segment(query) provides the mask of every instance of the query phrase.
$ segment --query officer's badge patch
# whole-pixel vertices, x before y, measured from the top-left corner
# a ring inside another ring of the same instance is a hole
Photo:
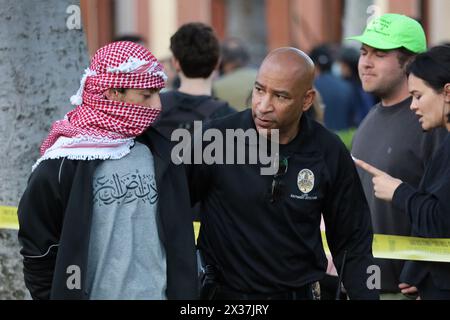
[[[315,182],[315,178],[314,174],[311,170],[307,169],[303,169],[305,170],[300,171],[298,175],[297,181],[298,187],[301,192],[305,194],[307,194],[313,190]]]

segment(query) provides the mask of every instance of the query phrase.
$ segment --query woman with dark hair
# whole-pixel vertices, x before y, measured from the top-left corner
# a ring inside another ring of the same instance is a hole
[[[426,169],[418,190],[416,190],[406,183],[396,179],[360,160],[355,160],[358,165],[373,175],[374,188],[376,197],[386,201],[390,201],[409,216],[412,228],[412,236],[430,238],[450,238],[450,167],[450,138],[448,134],[442,146],[436,153]],[[409,78],[408,82],[409,90],[413,98],[411,109],[418,117],[422,127],[426,131],[439,127],[443,127],[450,131],[450,46],[438,46],[425,53],[418,55],[416,59],[409,67]],[[439,262],[407,262],[402,274],[401,280],[410,284],[401,284],[400,288],[404,290],[415,290],[410,285],[417,286],[421,299],[450,299],[450,264]]]

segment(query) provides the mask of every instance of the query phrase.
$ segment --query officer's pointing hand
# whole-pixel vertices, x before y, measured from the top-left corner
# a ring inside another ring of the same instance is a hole
[[[374,185],[375,196],[382,200],[388,201],[392,201],[393,196],[395,191],[403,182],[400,180],[392,177],[386,173],[378,169],[363,161],[358,159],[354,159],[356,165],[360,167],[366,171],[374,177],[372,181]]]

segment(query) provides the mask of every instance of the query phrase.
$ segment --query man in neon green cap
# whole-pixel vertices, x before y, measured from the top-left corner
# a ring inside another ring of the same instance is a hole
[[[397,14],[385,14],[370,23],[362,35],[348,39],[362,42],[359,64],[359,72],[364,90],[380,97],[381,103],[375,105],[361,124],[354,137],[352,151],[354,157],[365,161],[376,167],[417,187],[423,174],[425,164],[430,158],[444,136],[445,132],[423,132],[414,114],[409,109],[412,101],[408,89],[406,68],[417,54],[427,50],[425,31],[418,22],[406,16]],[[375,198],[371,175],[358,169],[368,203],[371,211],[374,233],[409,236],[411,231],[408,216],[388,203]],[[411,262],[377,259],[377,263],[381,269],[381,299],[400,299],[414,297],[417,293],[415,277],[407,272]]]
[[[374,19],[367,27],[362,35],[348,38],[350,40],[356,40],[362,42],[362,43],[381,50],[390,50],[404,48],[415,54],[421,53],[427,50],[426,38],[425,33],[421,25],[415,20],[406,16],[398,14],[386,14],[376,19]]]

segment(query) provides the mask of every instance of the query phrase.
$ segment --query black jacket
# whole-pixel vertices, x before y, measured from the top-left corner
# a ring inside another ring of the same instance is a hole
[[[27,188],[20,202],[18,211],[20,227],[19,240],[22,246],[21,252],[23,256],[25,283],[34,299],[88,299],[84,284],[86,271],[93,201],[92,180],[96,168],[101,161],[79,161],[63,159],[43,161],[30,177]],[[167,271],[167,299],[195,299],[197,295],[197,271],[194,238],[187,185],[183,168],[173,165],[170,160],[170,145],[167,140],[151,128],[146,135],[137,139],[147,145],[152,152],[155,160],[155,170],[157,187],[159,194],[157,217],[158,230],[166,251]],[[81,290],[69,290],[66,282],[71,274],[67,273],[70,266],[78,266],[81,271]]]
[[[430,238],[450,238],[450,203],[449,199],[450,193],[450,137],[448,134],[441,148],[437,151],[425,172],[422,180],[417,190],[404,182],[395,192],[393,199],[393,204],[408,215],[411,222],[412,236]],[[441,289],[450,290],[450,263],[426,262],[407,262],[404,268],[400,280],[416,286],[429,274],[430,274],[435,286]]]
[[[193,133],[193,121],[208,121],[212,119],[217,119],[237,112],[226,101],[222,101],[211,96],[203,95],[192,95],[177,91],[168,91],[170,92],[165,92],[160,95],[162,106],[162,112],[155,124],[153,126],[163,135],[170,140],[173,131],[177,129],[186,129]]]
[[[221,281],[232,289],[246,293],[272,293],[295,289],[324,277],[326,271],[327,261],[323,248],[320,229],[321,213],[325,216],[328,243],[339,271],[346,251],[346,257],[343,281],[351,299],[378,299],[378,291],[367,289],[368,267],[374,264],[372,253],[372,232],[370,214],[356,170],[349,153],[339,138],[315,122],[303,115],[300,125],[300,133],[290,144],[280,147],[280,155],[289,157],[287,173],[280,178],[284,188],[281,200],[271,204],[270,198],[273,176],[264,176],[260,174],[261,165],[192,165],[189,169],[192,202],[201,201],[203,208],[198,246],[202,249],[207,263],[215,265],[220,272]],[[213,120],[208,127],[220,130],[225,135],[225,129],[255,129],[251,109],[220,120]],[[314,188],[307,194],[301,193],[298,181],[299,173],[306,169],[314,173]]]

